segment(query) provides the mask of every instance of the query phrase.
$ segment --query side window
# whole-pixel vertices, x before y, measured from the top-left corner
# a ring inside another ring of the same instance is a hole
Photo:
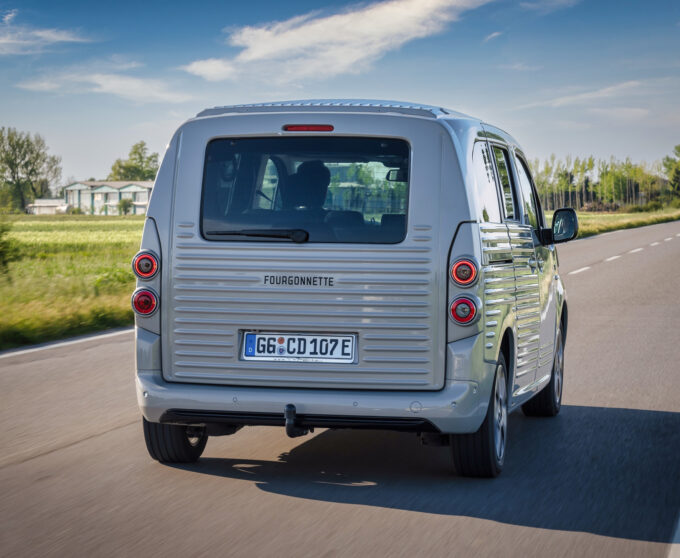
[[[525,224],[529,224],[533,229],[540,229],[539,207],[535,197],[529,172],[522,158],[516,157],[516,167],[523,201],[523,205],[525,217]]]
[[[255,193],[255,197],[253,201],[253,209],[274,209],[279,179],[278,169],[272,159],[268,159],[265,169],[261,184],[256,187]]]
[[[477,217],[483,222],[501,222],[501,215],[498,197],[498,190],[492,161],[486,143],[482,142],[478,142],[474,144],[473,157],[473,163],[475,175],[475,183],[480,213]]]
[[[511,176],[509,155],[507,150],[497,146],[492,147],[502,188],[504,206],[506,218],[510,220],[516,220],[518,216],[515,210],[515,206]]]
[[[212,218],[224,217],[232,203],[236,178],[241,161],[241,157],[239,153],[235,156],[222,159],[207,154],[204,172],[204,180],[215,185],[209,191],[205,190],[203,203],[207,217]]]

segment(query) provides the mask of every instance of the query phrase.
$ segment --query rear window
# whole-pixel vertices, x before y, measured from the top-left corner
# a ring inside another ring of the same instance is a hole
[[[409,145],[405,140],[357,137],[276,137],[272,138],[229,138],[212,140],[207,146],[203,182],[201,227],[203,235],[208,240],[230,241],[380,243],[398,243],[405,239],[409,175]]]

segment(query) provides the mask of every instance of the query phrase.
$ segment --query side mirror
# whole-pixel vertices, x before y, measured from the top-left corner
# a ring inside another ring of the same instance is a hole
[[[555,244],[569,241],[576,237],[579,229],[578,220],[576,213],[573,208],[562,208],[555,211],[552,223],[552,231],[553,241]]]

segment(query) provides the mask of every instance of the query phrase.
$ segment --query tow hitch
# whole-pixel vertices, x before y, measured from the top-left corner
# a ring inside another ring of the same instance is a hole
[[[296,416],[296,407],[292,404],[287,404],[284,411],[285,423],[286,434],[291,438],[304,436],[314,429],[310,429],[298,426],[295,424]]]

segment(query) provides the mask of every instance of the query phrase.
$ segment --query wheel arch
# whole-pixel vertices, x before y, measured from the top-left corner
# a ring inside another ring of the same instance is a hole
[[[563,342],[566,346],[567,333],[568,325],[568,309],[567,302],[564,300],[560,314],[560,330],[563,338]]]
[[[500,346],[500,350],[499,355],[504,355],[506,366],[506,382],[509,394],[511,393],[511,386],[513,385],[515,364],[515,343],[512,329],[509,327],[505,329]]]

